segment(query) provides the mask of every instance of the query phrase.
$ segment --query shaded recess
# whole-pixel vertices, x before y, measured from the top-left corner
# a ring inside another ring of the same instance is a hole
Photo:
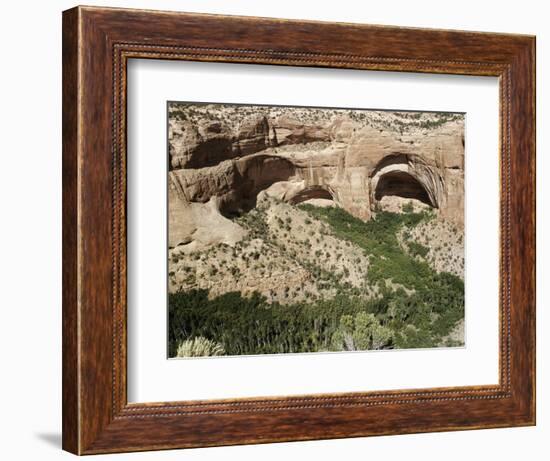
[[[321,199],[334,201],[334,197],[331,191],[325,186],[318,185],[314,186],[309,186],[298,192],[287,200],[290,204],[295,205],[313,199]]]
[[[258,155],[246,158],[246,160],[237,165],[233,183],[236,188],[219,200],[219,207],[220,213],[227,218],[235,218],[247,212],[256,207],[258,194],[269,187],[276,182],[285,181],[294,176],[295,172],[295,166],[289,161],[280,157],[276,157],[264,155]]]
[[[435,207],[430,198],[427,192],[420,182],[407,172],[401,171],[391,171],[380,176],[377,183],[374,196],[377,201],[379,201],[385,196],[396,196],[404,198],[415,199],[420,201],[432,207]]]

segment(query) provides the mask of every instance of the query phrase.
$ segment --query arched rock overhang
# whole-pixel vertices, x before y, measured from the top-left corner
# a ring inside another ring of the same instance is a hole
[[[335,198],[335,193],[328,186],[324,185],[309,185],[298,191],[286,199],[287,202],[294,205],[313,199],[320,199],[336,201]]]
[[[418,156],[407,154],[398,153],[388,155],[381,159],[370,175],[370,196],[372,209],[384,196],[396,196],[404,198],[416,199],[434,208],[440,208],[444,199],[444,187],[443,180],[437,169],[426,163]]]

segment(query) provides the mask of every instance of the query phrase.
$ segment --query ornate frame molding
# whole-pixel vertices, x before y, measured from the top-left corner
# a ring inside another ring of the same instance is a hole
[[[78,454],[246,443],[526,425],[534,424],[535,329],[534,320],[534,259],[535,255],[534,192],[534,38],[525,36],[427,30],[144,11],[80,7],[65,12],[63,18],[63,182],[63,228],[64,234],[63,311],[63,447]],[[141,404],[126,403],[126,67],[129,58],[227,62],[497,76],[500,80],[501,250],[500,273],[500,381],[498,385],[400,391]],[[265,28],[280,38],[267,46]],[[307,37],[311,33],[324,38],[312,47]]]

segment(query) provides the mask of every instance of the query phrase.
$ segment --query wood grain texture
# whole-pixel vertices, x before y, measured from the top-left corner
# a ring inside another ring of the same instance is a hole
[[[79,368],[78,355],[78,276],[77,224],[78,216],[77,192],[78,182],[78,171],[77,167],[78,151],[77,143],[78,133],[78,10],[71,10],[63,16],[62,74],[63,97],[62,136],[62,220],[62,267],[62,328],[63,332],[62,343],[62,399],[63,403],[62,434],[62,444],[64,449],[73,452],[79,452],[79,414],[78,410],[79,392],[78,372]]]
[[[525,36],[237,17],[83,7],[78,7],[63,14],[63,448],[77,454],[314,439],[527,425],[535,422],[535,228],[534,37]],[[438,389],[207,401],[128,404],[126,397],[126,125],[126,62],[133,58],[209,61],[480,75],[500,76],[501,180],[500,381],[498,385]]]

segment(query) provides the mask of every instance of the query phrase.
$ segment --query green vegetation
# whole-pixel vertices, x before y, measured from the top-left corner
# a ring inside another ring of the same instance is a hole
[[[430,249],[423,245],[416,242],[409,242],[408,244],[408,248],[411,255],[416,256],[421,256],[422,258],[426,257]]]
[[[309,215],[309,220],[321,220],[331,234],[362,249],[370,258],[365,282],[367,287],[376,287],[377,297],[367,299],[363,291],[352,287],[344,279],[347,273],[304,262],[304,266],[315,278],[334,290],[335,295],[329,299],[308,295],[303,301],[285,304],[269,300],[257,293],[246,297],[237,292],[226,293],[211,299],[207,290],[191,290],[174,293],[169,295],[169,340],[170,356],[176,356],[181,345],[199,338],[213,342],[223,350],[220,354],[236,355],[403,348],[423,348],[450,344],[446,337],[464,316],[464,284],[460,278],[448,273],[438,273],[416,255],[425,258],[429,248],[414,242],[407,242],[408,252],[403,250],[396,237],[402,230],[406,232],[432,217],[430,212],[397,214],[380,212],[368,222],[363,222],[339,208],[325,208],[300,205]],[[256,234],[267,233],[264,222],[258,213],[250,213],[238,219],[257,228]]]
[[[338,328],[332,336],[332,345],[335,350],[346,350],[350,351],[380,349],[390,344],[393,334],[391,329],[381,325],[377,318],[371,313],[364,312],[360,312],[355,315],[343,315],[340,319],[340,324]]]
[[[397,239],[397,233],[402,227],[411,228],[432,217],[430,212],[397,214],[386,212],[378,212],[375,219],[365,222],[353,216],[340,208],[324,208],[307,205],[301,205],[300,207],[314,217],[328,223],[336,236],[342,239],[350,241],[362,248],[371,255],[369,271],[369,283],[381,282],[390,279],[395,283],[417,290],[431,288],[431,277],[436,273],[425,263],[417,261],[402,250]]]
[[[181,343],[191,338],[203,337],[220,343],[228,355],[261,354],[326,351],[331,350],[346,350],[339,345],[347,333],[347,316],[357,320],[357,328],[351,333],[357,346],[365,345],[379,345],[381,334],[374,332],[382,326],[373,312],[385,310],[378,300],[365,300],[358,297],[350,297],[341,295],[329,300],[319,300],[314,303],[300,303],[284,305],[278,303],[268,304],[265,298],[256,293],[250,297],[244,297],[238,292],[227,293],[216,298],[208,299],[208,290],[192,290],[171,294],[169,298],[169,321],[170,355],[175,356]],[[368,324],[363,327],[361,314],[369,313]],[[384,345],[389,345],[390,337]]]

